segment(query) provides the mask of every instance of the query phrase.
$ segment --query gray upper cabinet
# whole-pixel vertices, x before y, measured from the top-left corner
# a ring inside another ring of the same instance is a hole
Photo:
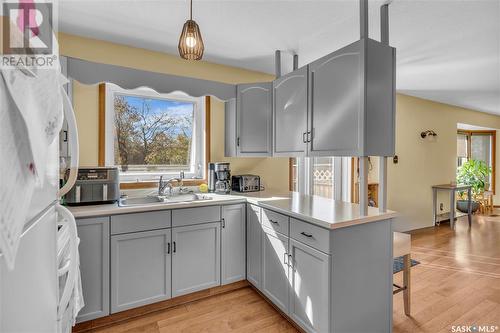
[[[309,156],[394,156],[395,92],[395,49],[391,47],[369,39],[362,39],[315,61],[309,65],[309,130],[311,134],[309,140]]]
[[[245,204],[234,205],[222,206],[221,259],[222,272],[221,281],[223,285],[243,280],[245,279],[246,268],[245,261]]]
[[[179,227],[172,228],[172,296],[174,297],[213,287],[220,285],[220,222]]]
[[[237,156],[237,132],[236,127],[237,129],[236,108],[236,99],[234,98],[225,102],[225,122],[224,126],[225,136],[225,147],[224,145],[225,152],[224,156],[228,157],[232,157]]]
[[[158,230],[117,235],[111,236],[111,312],[114,313],[139,306],[164,300],[171,298],[171,249],[171,229]]]
[[[261,289],[261,276],[262,268],[261,270],[262,256],[262,236],[261,213],[261,209],[260,207],[248,204],[247,209],[246,241],[247,247],[246,259],[247,271],[247,280],[252,284],[259,289]]]
[[[306,66],[279,78],[273,82],[273,121],[274,127],[273,139],[274,155],[278,156],[282,155],[287,156],[305,156],[307,152],[307,86],[308,74]]]
[[[77,322],[81,322],[105,316],[109,314],[109,239],[110,229],[108,216],[98,218],[77,219],[77,230],[80,241],[79,247],[80,261],[80,266],[83,294],[85,305],[80,311],[77,318]]]
[[[262,260],[262,292],[277,306],[284,312],[288,314],[289,300],[288,259],[289,261],[288,250],[288,242],[289,238],[265,227],[263,229]]]
[[[308,332],[317,332],[315,333],[329,332],[330,308],[330,256],[314,249],[295,240],[290,239],[290,299],[289,314],[292,319]]]
[[[272,82],[261,83],[243,84],[237,86],[236,116],[237,124],[236,140],[238,156],[272,156],[272,138],[271,134],[272,130]]]

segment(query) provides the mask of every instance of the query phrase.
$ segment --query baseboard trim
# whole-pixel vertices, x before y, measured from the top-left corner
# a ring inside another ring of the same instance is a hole
[[[71,331],[74,333],[86,332],[112,325],[155,312],[165,310],[176,306],[185,304],[224,293],[244,288],[250,286],[250,284],[247,280],[243,280],[226,285],[211,288],[159,302],[124,311],[99,318],[76,324]]]

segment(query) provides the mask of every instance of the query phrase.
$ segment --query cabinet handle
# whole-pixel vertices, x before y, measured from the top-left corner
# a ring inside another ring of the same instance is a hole
[[[171,246],[169,241],[167,244],[167,254],[170,254],[171,248],[170,250]]]
[[[312,238],[314,236],[311,234],[309,234],[305,232],[301,232],[302,235],[308,237],[308,238]]]
[[[287,261],[288,255],[289,254],[285,252],[284,255],[284,264],[288,266],[289,265]]]
[[[279,222],[277,221],[275,221],[271,219],[269,219],[270,222],[275,224],[279,225]]]
[[[307,142],[311,142],[312,138],[312,131],[307,131]]]
[[[176,243],[174,240],[173,245],[173,253],[176,253]]]
[[[293,270],[294,268],[294,259],[292,255],[293,254],[290,254],[288,255],[289,259],[288,259],[290,264],[289,265]]]
[[[237,141],[237,146],[240,146],[240,139],[238,136]]]
[[[66,130],[62,131],[64,132],[64,137],[63,142],[68,142],[68,131]]]
[[[223,217],[221,220],[222,224],[222,228],[225,228],[225,220]]]
[[[307,132],[303,132],[303,143],[307,143],[308,142],[306,136]]]

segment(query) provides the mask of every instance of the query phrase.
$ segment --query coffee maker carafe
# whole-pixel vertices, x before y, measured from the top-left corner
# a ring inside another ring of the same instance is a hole
[[[231,180],[230,164],[225,162],[219,163],[209,163],[209,191],[219,193],[230,193],[231,187],[230,178]]]

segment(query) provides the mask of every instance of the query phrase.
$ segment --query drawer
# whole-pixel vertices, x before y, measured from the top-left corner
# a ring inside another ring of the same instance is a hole
[[[300,242],[310,246],[316,249],[326,253],[330,253],[330,243],[329,241],[330,231],[326,229],[319,227],[309,223],[305,222],[292,218],[290,224],[290,237]]]
[[[289,217],[279,213],[274,212],[267,209],[262,209],[262,225],[274,230],[284,235],[289,236]]]
[[[220,206],[209,206],[207,207],[199,207],[193,208],[179,209],[173,210],[172,215],[172,226],[174,227],[191,225],[203,223],[213,222],[217,222],[221,220],[220,211]]]
[[[167,228],[171,227],[171,211],[163,211],[117,215],[111,216],[111,235],[117,234],[153,230]]]

